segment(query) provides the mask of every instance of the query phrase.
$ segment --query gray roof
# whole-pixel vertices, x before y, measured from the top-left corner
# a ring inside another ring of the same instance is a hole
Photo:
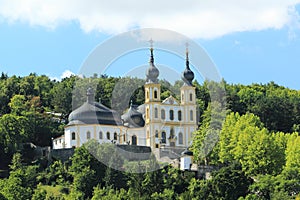
[[[122,125],[122,122],[119,114],[115,111],[106,107],[103,104],[96,102],[87,101],[81,106],[70,113],[69,118],[69,123],[68,125],[91,124],[116,125]]]
[[[121,116],[121,117],[123,121],[125,126],[132,127],[143,127],[145,123],[143,116],[143,114],[136,109],[136,106],[135,106],[131,104],[131,105],[127,112]]]

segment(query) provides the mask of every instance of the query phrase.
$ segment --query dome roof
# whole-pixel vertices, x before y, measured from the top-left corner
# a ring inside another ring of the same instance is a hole
[[[97,102],[92,101],[92,98],[94,95],[91,89],[88,89],[87,94],[87,102],[86,102],[81,106],[70,113],[68,120],[69,120],[69,124],[67,125],[89,124],[95,124],[114,125],[122,125],[122,122],[119,114],[115,111],[108,108],[102,104]]]
[[[193,156],[193,152],[191,151],[187,148],[187,149],[182,152],[181,154],[184,156],[185,155],[189,156]]]
[[[121,116],[121,117],[123,121],[125,126],[132,127],[143,127],[145,123],[144,119],[143,118],[143,114],[137,111],[131,103],[130,107],[126,113]]]
[[[147,78],[146,82],[149,83],[157,83],[158,80],[157,79],[159,75],[159,71],[154,64],[153,49],[154,48],[150,48],[151,53],[150,62],[149,60],[149,65],[150,65],[146,72],[146,76]]]

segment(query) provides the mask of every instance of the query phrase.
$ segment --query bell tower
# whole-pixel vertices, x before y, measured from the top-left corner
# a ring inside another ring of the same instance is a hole
[[[160,123],[159,116],[161,100],[160,95],[161,91],[161,87],[159,83],[158,82],[159,71],[154,64],[153,47],[153,41],[151,38],[150,43],[150,57],[149,66],[146,72],[146,82],[144,86],[145,92],[145,112],[146,142],[147,146],[155,147],[155,132],[159,130],[159,125]]]
[[[146,103],[153,102],[160,102],[160,85],[158,82],[159,71],[154,64],[153,47],[153,42],[151,38],[150,43],[150,56],[149,67],[146,72],[146,82],[144,88],[145,86],[145,101]]]
[[[197,125],[197,112],[196,99],[195,88],[192,84],[192,82],[194,78],[194,74],[189,65],[189,55],[188,44],[186,44],[186,67],[182,74],[182,79],[184,82],[183,86],[180,89],[180,93],[181,101],[180,103],[183,108],[184,117],[183,122],[184,120],[184,138],[185,136],[187,143],[188,141],[187,145],[189,145],[192,139],[192,132],[196,131]]]

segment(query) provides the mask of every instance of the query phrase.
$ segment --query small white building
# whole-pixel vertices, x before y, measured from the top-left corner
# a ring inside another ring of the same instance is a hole
[[[94,94],[91,88],[87,90],[87,101],[81,106],[69,114],[69,122],[65,128],[64,135],[53,140],[53,149],[79,147],[90,139],[94,139],[101,143],[110,142],[120,144],[128,144],[133,145],[148,146],[154,149],[158,149],[168,147],[180,148],[185,149],[191,144],[192,134],[197,128],[196,103],[195,87],[191,84],[195,74],[189,68],[188,52],[187,51],[186,67],[182,75],[184,83],[180,90],[180,99],[175,99],[172,95],[165,99],[161,100],[161,86],[158,82],[159,70],[154,66],[153,48],[150,48],[151,54],[149,65],[146,74],[146,81],[144,86],[145,90],[145,100],[144,104],[137,106],[131,105],[127,112],[121,116],[115,111],[94,100]]]

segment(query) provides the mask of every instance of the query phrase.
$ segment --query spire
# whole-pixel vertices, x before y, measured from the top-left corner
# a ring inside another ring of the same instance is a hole
[[[87,90],[87,94],[86,92],[87,96],[87,101],[88,103],[92,103],[93,102],[95,97],[94,96],[94,92],[92,88],[90,86]]]
[[[190,44],[186,43],[186,68],[182,74],[182,79],[185,83],[186,84],[190,86],[192,86],[192,82],[194,78],[194,74],[191,70],[189,66],[189,51],[188,47],[189,45]]]
[[[154,61],[153,50],[153,42],[152,37],[149,41],[150,45],[150,61],[149,62],[153,65],[154,65]]]
[[[159,75],[159,70],[155,67],[154,63],[153,48],[153,40],[151,40],[153,39],[149,40],[150,46],[150,56],[149,67],[146,72],[146,83],[157,83],[157,78]]]
[[[189,66],[189,52],[188,47],[189,45],[187,41],[186,46],[186,68],[189,69],[190,69]]]

